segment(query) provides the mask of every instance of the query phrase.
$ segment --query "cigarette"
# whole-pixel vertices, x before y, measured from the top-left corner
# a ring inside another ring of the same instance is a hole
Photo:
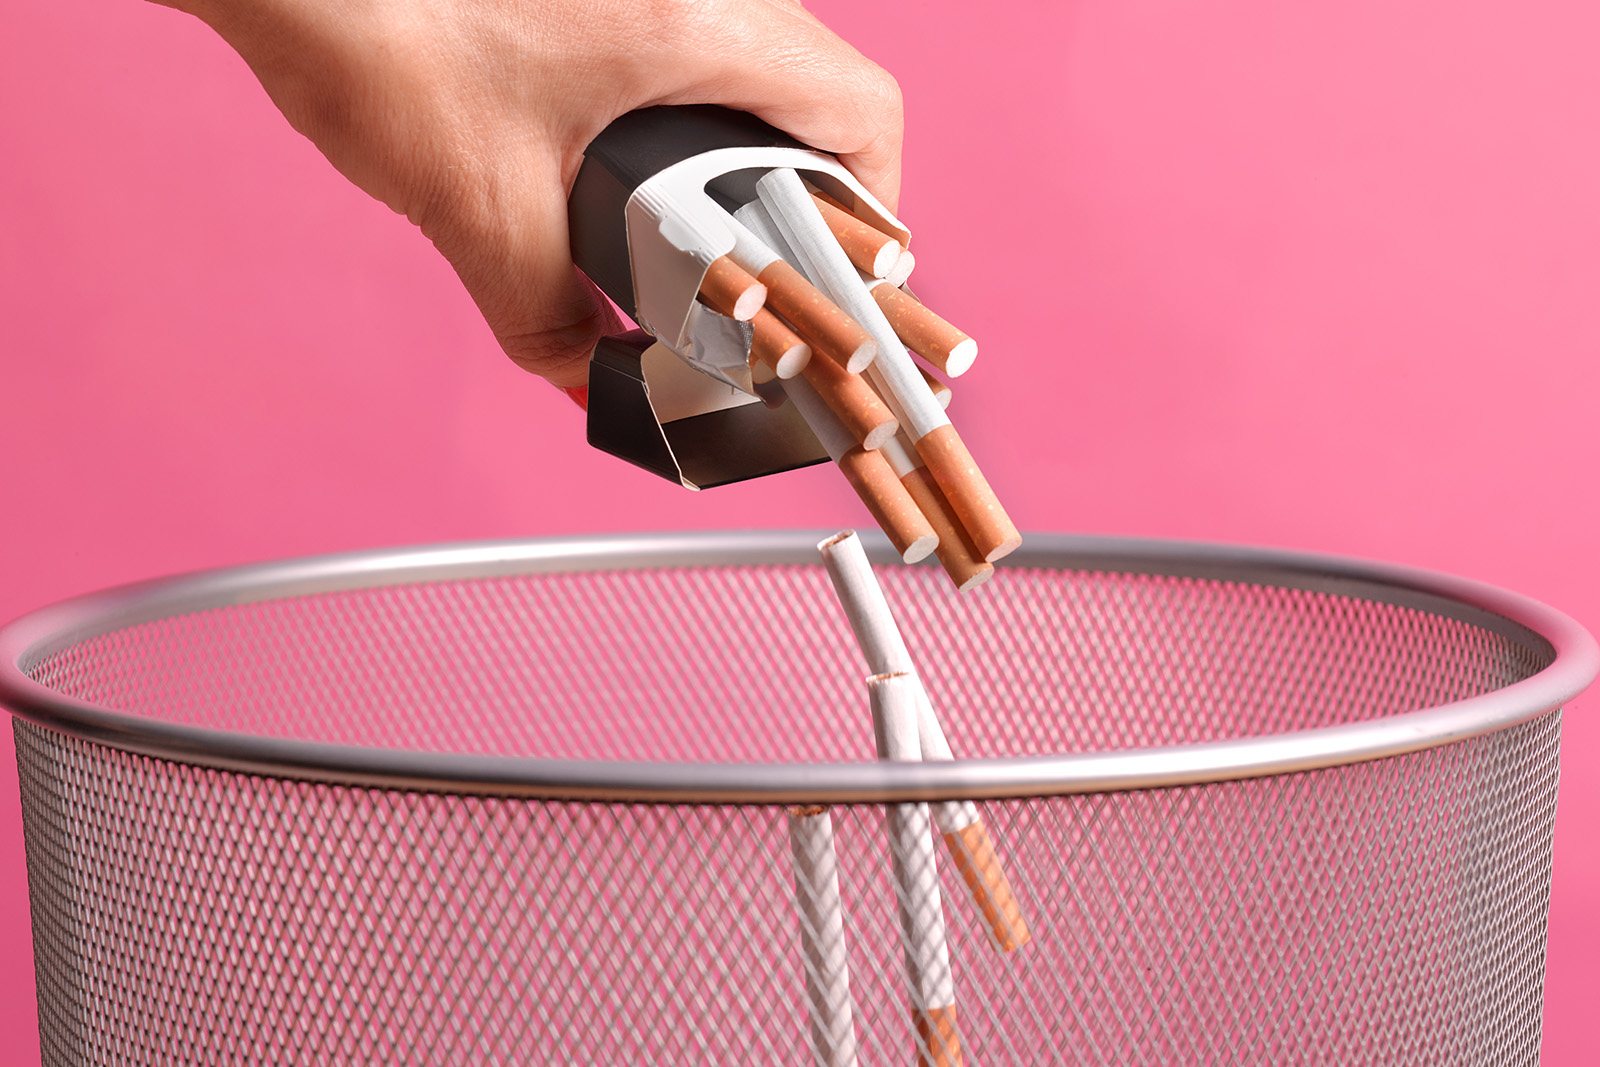
[[[904,249],[898,239],[883,232],[838,207],[830,200],[813,194],[823,220],[850,260],[857,268],[876,278],[885,278],[898,262]]]
[[[922,304],[893,285],[884,284],[871,287],[871,293],[900,339],[908,348],[948,375],[958,377],[968,371],[977,357],[977,343],[962,331]]]
[[[905,562],[917,562],[935,550],[937,538],[928,522],[879,452],[862,448],[802,375],[783,384],[784,389],[816,437],[843,472],[855,491]]]
[[[790,247],[813,268],[816,284],[877,342],[878,353],[869,370],[875,383],[882,383],[884,396],[902,426],[908,429],[914,440],[939,427],[950,423],[882,312],[820,216],[815,201],[792,169],[776,168],[757,181],[757,192]]]
[[[789,379],[804,371],[811,362],[812,351],[809,345],[772,312],[763,308],[752,317],[753,336],[751,353],[754,363],[767,369],[778,378]]]
[[[1021,543],[1021,536],[986,480],[953,426],[947,424],[915,440],[916,449],[951,506],[957,520],[972,542],[981,558],[992,563],[1014,551]]]
[[[816,391],[861,447],[870,450],[878,449],[898,431],[898,424],[891,412],[874,390],[861,376],[850,373],[830,359],[808,361],[803,371],[803,377]]]
[[[894,321],[894,317],[884,305],[894,299],[890,297],[879,297],[879,289],[892,288],[884,279],[871,278],[861,273],[862,280],[885,313],[902,342],[911,348],[911,343],[901,331],[900,325]],[[952,396],[951,387],[946,383],[932,374],[925,368],[919,365],[917,369],[943,411],[948,409]],[[976,342],[972,341],[969,349],[961,349],[955,365],[964,373],[976,356]],[[893,291],[919,308],[927,310],[916,298],[902,290],[894,289]],[[961,332],[952,326],[951,330]],[[917,351],[913,346],[911,351]]]
[[[827,807],[790,808],[788,822],[796,902],[804,964],[811,1036],[816,1067],[856,1067],[858,1046],[855,1029],[833,827],[830,811]]]
[[[722,256],[712,262],[701,282],[700,293],[706,304],[719,313],[739,321],[750,321],[762,307],[767,298],[767,287],[727,256]]]
[[[872,570],[859,538],[851,531],[842,531],[818,545],[845,616],[869,669],[876,674],[900,674],[909,678],[916,698],[918,752],[924,760],[949,760],[954,757],[940,722],[917,672],[886,598]],[[1007,877],[975,805],[964,801],[935,804],[932,813],[994,946],[1006,953],[1027,942],[1031,936]]]
[[[903,249],[895,265],[884,279],[893,287],[898,288],[906,284],[914,270],[916,261],[914,254],[907,249]]]
[[[991,563],[1012,552],[1022,539],[877,303],[824,224],[813,199],[793,169],[775,168],[757,181],[757,192],[789,245],[810,263],[822,288],[878,342],[878,355],[868,370],[869,377],[911,439],[982,557]]]
[[[919,562],[937,548],[937,535],[879,451],[854,446],[837,462],[840,468],[881,529],[885,532],[905,563]]]
[[[886,819],[909,996],[911,1002],[919,1063],[932,1067],[960,1067],[963,1060],[956,1016],[954,983],[950,965],[928,806],[922,802],[886,805]],[[889,672],[868,678],[868,689],[880,759],[915,760],[921,756],[918,728],[917,685],[913,675]]]
[[[941,835],[974,904],[978,909],[993,944],[1001,952],[1009,953],[1027,943],[1031,935],[997,854],[986,824],[975,818],[969,825],[952,830],[941,828]]]
[[[981,557],[972,541],[957,519],[948,500],[916,452],[902,435],[884,445],[885,455],[906,489],[939,537],[939,543],[935,550],[939,561],[959,592],[966,592],[987,582],[995,573],[995,567]]]
[[[781,253],[789,251],[760,204],[747,205],[728,220],[737,242],[730,258],[765,285],[767,305],[785,318],[814,349],[827,355],[852,372],[859,373],[874,361],[879,347],[869,332],[807,280]]]

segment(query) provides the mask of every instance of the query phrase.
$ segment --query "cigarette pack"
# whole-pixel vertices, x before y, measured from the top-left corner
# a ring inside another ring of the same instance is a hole
[[[707,105],[644,108],[618,118],[590,143],[568,199],[572,260],[642,329],[603,339],[590,364],[587,438],[593,446],[692,489],[707,488],[822,462],[830,457],[792,405],[767,406],[750,371],[751,326],[720,314],[695,299],[711,263],[733,250],[734,236],[726,221],[729,211],[756,198],[755,181],[771,167],[793,167],[813,186],[858,216],[905,241],[910,233],[832,156],[809,148],[749,114]]]

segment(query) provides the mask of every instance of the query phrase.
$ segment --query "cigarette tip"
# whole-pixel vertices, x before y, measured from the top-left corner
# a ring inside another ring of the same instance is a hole
[[[818,543],[818,550],[825,553],[829,549],[850,539],[856,537],[856,532],[852,529],[844,529]]]
[[[978,349],[976,341],[969,337],[956,344],[951,350],[945,362],[945,372],[952,377],[957,377],[965,373],[971,368],[977,357]]]
[[[905,284],[914,270],[915,264],[915,256],[906,248],[901,251],[894,267],[885,278],[887,283],[897,288]]]
[[[899,428],[898,422],[891,417],[867,433],[862,441],[862,447],[868,450],[875,450],[880,449],[891,439],[895,436]]]
[[[937,534],[931,532],[911,542],[902,554],[902,561],[908,564],[920,562],[936,550],[939,544],[939,538]]]
[[[986,555],[985,561],[992,564],[1016,550],[1022,543],[1021,536],[1006,538]]]
[[[793,378],[802,373],[812,357],[812,351],[809,345],[802,344],[794,347],[785,352],[780,358],[775,369],[776,376],[786,380]]]
[[[737,298],[733,307],[733,318],[739,321],[750,321],[764,306],[768,294],[766,286],[758,282],[745,289]]]
[[[886,278],[898,263],[904,250],[898,243],[890,242],[885,242],[874,257],[872,267],[872,274],[879,279]]]
[[[875,340],[867,339],[850,355],[844,367],[847,371],[854,374],[859,374],[865,371],[875,360],[878,354],[878,346]]]
[[[967,592],[985,584],[996,574],[994,566],[990,565],[977,569],[963,581],[956,586],[958,592],[962,593]]]

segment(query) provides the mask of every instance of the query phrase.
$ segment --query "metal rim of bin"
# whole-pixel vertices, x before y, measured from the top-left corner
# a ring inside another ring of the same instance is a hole
[[[621,535],[505,541],[364,551],[210,570],[132,584],[71,599],[27,614],[0,630],[0,704],[24,719],[89,741],[134,753],[230,771],[392,789],[617,802],[698,803],[872,803],[943,798],[993,799],[1180,786],[1305,771],[1401,755],[1502,729],[1556,710],[1587,687],[1600,671],[1600,645],[1573,619],[1539,602],[1485,583],[1424,570],[1339,557],[1233,545],[1035,534],[1000,566],[1205,578],[1355,596],[1443,614],[1552,652],[1551,664],[1527,679],[1473,698],[1370,721],[1222,741],[1142,749],[921,763],[690,763],[556,760],[372,748],[243,734],[146,719],[60,695],[25,674],[33,665],[76,642],[150,620],[226,606],[360,588],[540,573],[668,567],[818,564],[816,544],[832,530]],[[881,536],[864,537],[874,563],[894,558]]]

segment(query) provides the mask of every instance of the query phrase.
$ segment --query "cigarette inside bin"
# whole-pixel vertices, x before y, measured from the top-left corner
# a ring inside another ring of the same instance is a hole
[[[837,859],[831,813],[826,806],[791,807],[788,819],[796,907],[804,965],[810,1030],[816,1067],[855,1067],[857,1060],[857,1039],[854,1026]]]
[[[911,1004],[919,1061],[933,1067],[959,1067],[963,1060],[956,1014],[954,982],[950,964],[928,804],[922,803],[887,804],[885,814],[897,910],[900,921],[908,996]],[[879,757],[888,760],[920,760],[918,682],[911,674],[896,672],[872,676],[867,682]]]

